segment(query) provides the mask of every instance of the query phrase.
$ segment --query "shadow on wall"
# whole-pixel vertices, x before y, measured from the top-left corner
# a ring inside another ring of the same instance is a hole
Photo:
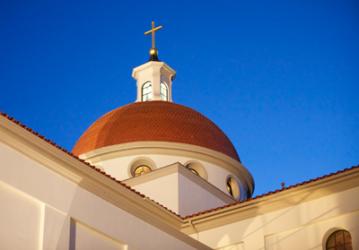
[[[69,233],[70,231],[69,240],[69,250],[75,250],[76,248],[76,234],[75,221],[72,219],[70,219],[70,229]]]
[[[357,233],[358,221],[358,214],[353,214],[349,204],[352,203],[353,191],[349,190],[342,192],[337,192],[333,194],[324,196],[320,198],[310,201],[310,196],[315,195],[315,192],[322,192],[324,191],[319,189],[312,193],[305,199],[304,199],[296,204],[298,205],[287,210],[292,210],[287,216],[286,220],[273,221],[273,223],[285,225],[276,230],[266,232],[264,237],[265,245],[265,249],[288,249],[289,246],[292,249],[325,249],[325,244],[329,235],[328,232],[332,232],[336,229],[345,229],[352,232],[351,234]]]
[[[357,196],[355,189],[349,189],[341,192],[338,191],[330,195],[325,196],[313,201],[316,203],[311,206],[301,206],[301,219],[299,227],[290,232],[278,233],[286,236],[285,237],[279,238],[276,246],[281,245],[288,245],[292,243],[296,244],[297,249],[318,249],[326,249],[326,242],[330,234],[339,229],[349,231],[353,240],[353,249],[358,249],[354,235],[358,235],[359,218],[359,214],[357,210],[359,203],[357,200],[352,198]]]

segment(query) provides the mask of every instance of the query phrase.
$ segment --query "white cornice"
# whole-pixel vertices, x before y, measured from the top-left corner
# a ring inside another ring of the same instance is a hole
[[[163,62],[151,61],[148,62],[143,64],[139,66],[134,68],[132,72],[132,77],[136,79],[136,76],[137,72],[142,71],[148,68],[153,67],[157,67],[162,68],[172,75],[173,78],[176,74],[176,71],[173,69],[167,64]]]

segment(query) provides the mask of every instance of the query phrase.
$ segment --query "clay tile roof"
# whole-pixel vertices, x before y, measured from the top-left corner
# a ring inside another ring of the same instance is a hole
[[[106,114],[93,123],[84,133],[77,142],[73,149],[73,153],[77,156],[90,151],[103,147],[118,144],[140,141],[161,141],[183,143],[195,145],[211,149],[225,154],[239,161],[240,160],[236,151],[231,142],[221,129],[210,120],[198,112],[190,108],[169,102],[159,101],[150,101],[133,103],[116,109]]]

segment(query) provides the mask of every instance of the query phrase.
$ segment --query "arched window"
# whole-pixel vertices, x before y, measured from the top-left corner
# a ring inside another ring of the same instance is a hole
[[[168,101],[168,88],[166,83],[162,82],[160,84],[160,92],[161,100],[166,101]]]
[[[147,81],[149,82],[144,83],[142,86],[142,101],[146,101],[151,100],[153,95],[152,90],[152,86],[151,82]]]
[[[326,250],[352,250],[352,241],[351,236],[349,232],[345,230],[338,230],[334,232],[328,237],[328,238],[326,242]]]

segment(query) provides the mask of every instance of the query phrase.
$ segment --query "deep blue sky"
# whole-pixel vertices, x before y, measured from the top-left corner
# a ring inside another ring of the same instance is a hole
[[[318,1],[314,0],[252,1],[29,1],[1,0],[0,8],[0,109],[62,146],[70,150],[77,139],[90,124],[107,111],[135,100],[135,82],[131,77],[131,69],[147,61],[150,39],[142,35],[149,27],[152,19],[165,27],[157,34],[160,57],[178,72],[173,88],[175,102],[191,107],[201,112],[218,124],[232,140],[244,164],[252,173],[256,182],[256,195],[278,188],[283,180],[289,185],[357,164],[359,160],[359,8],[358,1]]]

